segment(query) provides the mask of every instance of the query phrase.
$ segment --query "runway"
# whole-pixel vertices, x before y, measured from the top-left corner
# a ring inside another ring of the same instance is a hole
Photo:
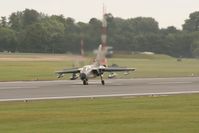
[[[89,85],[84,86],[80,80],[71,81],[69,80],[45,81],[34,81],[22,82],[24,81],[16,82],[0,82],[0,101],[9,101],[32,100],[55,99],[83,98],[103,97],[120,96],[131,96],[154,95],[167,95],[176,94],[195,93],[199,93],[199,77],[187,77],[185,78],[154,78],[132,79],[109,79],[105,80],[106,84],[105,86],[101,85],[100,80],[89,80]]]

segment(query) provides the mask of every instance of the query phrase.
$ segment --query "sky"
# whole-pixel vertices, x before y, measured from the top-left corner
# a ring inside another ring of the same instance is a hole
[[[30,9],[34,9],[40,12],[50,15],[54,14],[55,15],[63,15],[66,17],[71,17],[77,21],[87,22],[94,17],[100,19],[102,18],[102,10],[103,4],[107,7],[107,12],[112,14],[115,17],[120,17],[125,19],[129,18],[133,18],[141,16],[144,17],[152,17],[159,22],[160,28],[165,28],[169,26],[174,26],[181,29],[185,19],[188,19],[190,13],[195,11],[199,11],[199,0],[0,0],[0,16],[9,16],[12,12],[21,11],[27,8]]]

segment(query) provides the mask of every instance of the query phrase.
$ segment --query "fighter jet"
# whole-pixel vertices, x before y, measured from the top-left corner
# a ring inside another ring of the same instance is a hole
[[[97,56],[95,59],[95,60],[91,65],[87,65],[83,67],[79,68],[77,68],[65,69],[61,71],[57,71],[56,73],[58,74],[58,78],[60,78],[64,76],[64,74],[72,73],[72,77],[69,79],[74,80],[78,78],[79,78],[83,81],[83,85],[88,85],[88,80],[92,78],[100,77],[102,86],[103,85],[105,85],[105,80],[104,82],[103,76],[104,72],[124,72],[135,71],[135,68],[116,67],[107,67],[106,64],[106,56],[105,58],[106,53],[106,49],[100,45],[99,46]]]
[[[105,80],[104,82],[103,76],[104,72],[109,72],[113,74],[109,76],[111,77],[111,78],[116,76],[114,72],[120,72],[125,71],[123,72],[127,73],[130,71],[135,71],[135,68],[114,67],[107,67],[107,63],[106,56],[108,51],[107,42],[107,22],[106,18],[105,7],[103,7],[103,15],[102,26],[101,43],[99,46],[97,53],[97,57],[96,57],[94,62],[90,65],[87,65],[81,68],[77,68],[65,69],[61,71],[57,71],[58,77],[59,78],[63,77],[64,74],[72,73],[72,77],[69,79],[74,80],[75,80],[78,78],[79,78],[83,81],[83,85],[88,85],[88,80],[92,78],[99,77],[100,77],[102,85],[105,85]]]

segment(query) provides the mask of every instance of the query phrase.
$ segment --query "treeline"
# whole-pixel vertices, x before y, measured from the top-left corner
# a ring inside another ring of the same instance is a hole
[[[92,17],[88,23],[81,22],[77,22],[71,17],[66,18],[62,15],[55,15],[49,16],[31,9],[27,9],[20,12],[15,12],[10,15],[9,18],[1,17],[0,22],[0,52],[6,51],[13,52],[50,53],[66,53],[68,52],[79,53],[80,49],[80,43],[81,37],[84,41],[84,47],[86,51],[94,50],[98,46],[100,42],[101,28],[101,20]],[[164,29],[160,29],[158,23],[155,19],[148,17],[141,17],[126,19],[115,17],[111,14],[105,14],[108,22],[108,45],[113,46],[115,51],[126,51],[131,52],[142,51],[149,51],[162,54],[167,54],[176,57],[199,57],[199,12],[195,12],[190,14],[189,18],[184,22],[182,30],[177,30],[174,26],[170,26]]]

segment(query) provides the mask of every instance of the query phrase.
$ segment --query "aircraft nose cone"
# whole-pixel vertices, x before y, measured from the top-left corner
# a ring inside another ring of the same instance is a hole
[[[86,74],[85,73],[81,73],[80,76],[81,80],[87,79],[86,78]]]

